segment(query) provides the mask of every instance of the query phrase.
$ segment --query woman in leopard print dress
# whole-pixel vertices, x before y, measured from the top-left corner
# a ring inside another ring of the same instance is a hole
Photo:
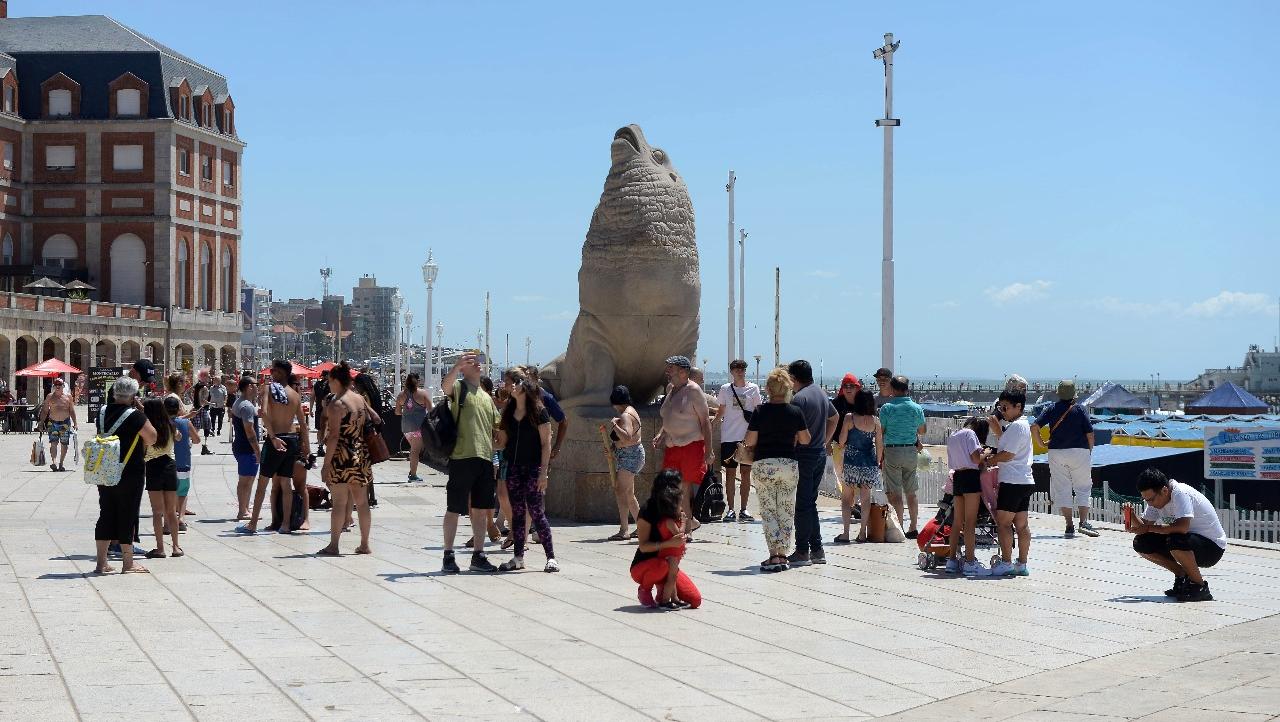
[[[331,394],[326,407],[326,423],[325,446],[329,449],[322,472],[322,478],[332,492],[331,543],[317,553],[321,555],[339,556],[339,541],[351,503],[356,505],[361,541],[354,553],[370,554],[369,540],[371,517],[368,501],[367,486],[372,483],[372,470],[368,449],[364,441],[363,433],[366,420],[378,424],[381,420],[362,395],[352,389],[352,371],[345,362],[330,370],[329,381]]]

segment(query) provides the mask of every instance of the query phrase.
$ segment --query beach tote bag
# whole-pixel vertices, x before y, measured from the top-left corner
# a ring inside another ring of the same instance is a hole
[[[105,434],[100,432],[84,443],[84,479],[87,484],[102,486],[115,486],[119,484],[124,469],[136,447],[140,434],[136,434],[127,452],[121,457],[121,442],[116,433],[124,421],[133,413],[135,409],[127,409]],[[105,425],[105,405],[100,413],[98,427],[100,431]]]

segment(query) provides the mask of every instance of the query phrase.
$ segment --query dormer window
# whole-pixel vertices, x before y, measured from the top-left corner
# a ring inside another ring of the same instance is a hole
[[[53,117],[66,117],[72,115],[72,95],[69,90],[61,89],[50,90],[48,95],[49,107],[49,114]]]
[[[17,112],[16,109],[17,105],[16,100],[16,87],[9,85],[4,87],[4,97],[3,104],[4,112],[13,114]]]
[[[203,115],[203,119],[202,124],[206,127],[212,127],[213,123],[212,118],[212,106],[206,102],[202,103]]]
[[[117,116],[141,116],[141,95],[140,90],[129,88],[117,90],[116,99]]]

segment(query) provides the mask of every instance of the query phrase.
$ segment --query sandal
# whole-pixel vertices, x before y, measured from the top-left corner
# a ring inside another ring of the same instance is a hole
[[[144,556],[149,559],[163,559],[167,557],[166,553],[157,548],[149,551]]]
[[[186,554],[181,548],[177,548],[169,555],[175,558],[182,557]]]
[[[121,574],[136,573],[150,573],[148,569],[136,564],[130,568],[122,570]]]
[[[370,547],[366,546],[358,546],[355,550],[354,554],[361,555],[368,555],[372,553]]]
[[[515,542],[513,537],[507,537],[502,543],[500,549],[502,550],[506,550],[512,547]]]
[[[325,547],[315,553],[318,556],[333,556],[335,557],[340,556],[340,552],[329,547]]]
[[[607,541],[626,541],[630,536],[622,532],[619,532],[614,534],[607,538]]]
[[[628,539],[638,539],[638,532],[634,530],[628,535]]]
[[[846,532],[837,536],[833,538],[833,543],[838,544],[850,544],[851,542]]]

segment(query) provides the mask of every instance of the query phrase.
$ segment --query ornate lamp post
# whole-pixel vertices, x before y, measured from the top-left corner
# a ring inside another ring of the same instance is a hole
[[[433,356],[430,337],[433,318],[433,291],[440,267],[434,260],[432,250],[429,248],[428,257],[422,268],[422,275],[427,293],[426,341],[429,348],[428,359],[424,364],[424,369],[427,377],[424,381],[430,395],[430,390],[437,382],[435,378],[431,360]]]
[[[412,372],[412,366],[413,362],[412,353],[412,328],[413,314],[411,309],[406,309],[404,313],[404,332],[402,337],[405,341],[405,347],[404,352],[406,355],[405,361],[406,375]]]

